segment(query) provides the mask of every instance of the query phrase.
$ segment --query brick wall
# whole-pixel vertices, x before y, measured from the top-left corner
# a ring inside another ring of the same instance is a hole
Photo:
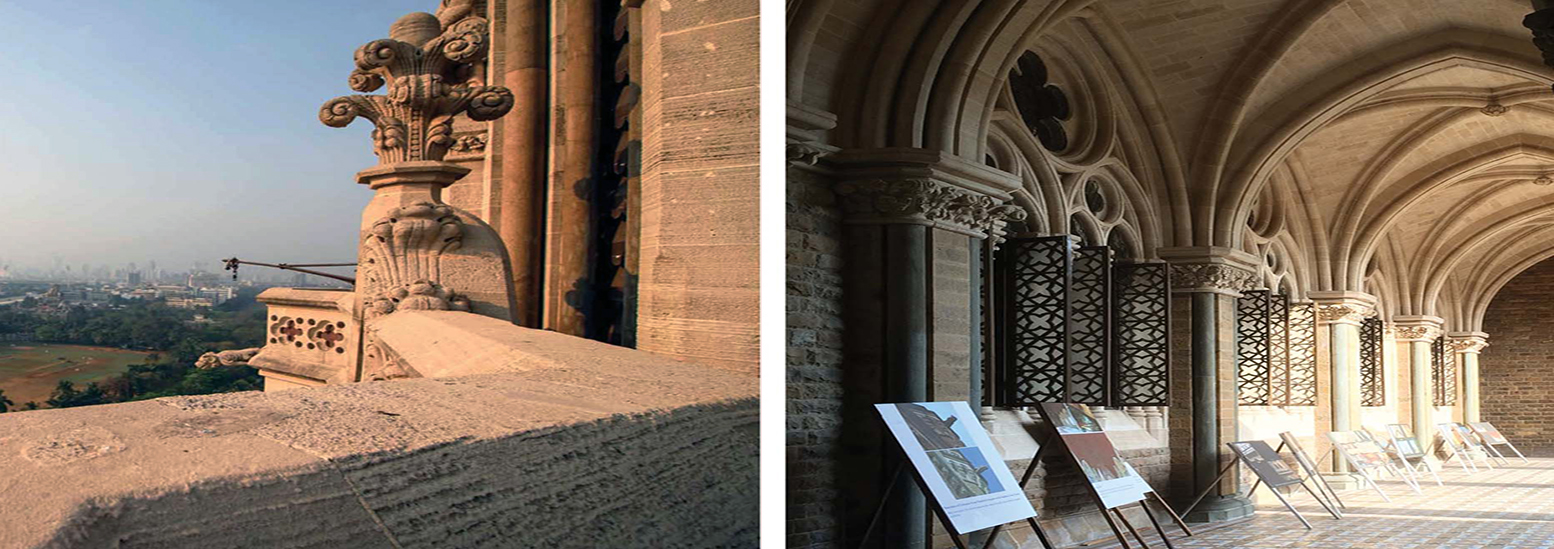
[[[1493,423],[1519,448],[1528,453],[1529,448],[1537,448],[1542,455],[1554,455],[1554,374],[1554,320],[1550,315],[1550,298],[1554,296],[1554,261],[1544,261],[1519,275],[1503,288],[1491,303],[1484,320],[1484,331],[1488,333],[1490,344],[1480,357],[1482,419]]]
[[[842,400],[842,259],[839,254],[841,229],[839,213],[827,182],[810,173],[790,169],[787,190],[787,419],[787,530],[789,547],[830,547],[839,540],[838,493],[835,482]]]

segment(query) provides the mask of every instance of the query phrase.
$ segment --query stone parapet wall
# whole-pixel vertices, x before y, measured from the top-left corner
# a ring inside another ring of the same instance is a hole
[[[1554,318],[1550,317],[1549,296],[1554,295],[1554,261],[1545,261],[1518,275],[1497,294],[1485,316],[1483,331],[1488,333],[1490,345],[1483,350],[1480,358],[1482,419],[1494,424],[1519,448],[1530,454],[1554,455],[1554,374]]]
[[[758,388],[754,376],[703,367],[567,336],[508,326],[540,354],[533,369],[514,359],[505,373],[348,384],[270,393],[249,392],[0,415],[0,486],[6,494],[25,495],[26,504],[0,507],[0,547],[507,547],[516,546],[707,547],[752,546],[757,539],[758,495]],[[611,356],[595,359],[595,346],[637,356],[636,364]],[[544,359],[570,341],[579,344],[566,362]]]

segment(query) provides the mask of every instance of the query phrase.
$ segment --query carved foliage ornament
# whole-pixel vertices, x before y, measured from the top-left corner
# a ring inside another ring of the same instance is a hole
[[[1224,264],[1204,263],[1200,264],[1171,264],[1171,279],[1172,287],[1178,289],[1220,289],[1238,291],[1250,290],[1257,285],[1256,275],[1252,271]]]
[[[401,310],[449,310],[468,311],[470,307],[467,299],[440,285],[440,256],[461,246],[465,227],[451,206],[423,202],[411,206],[396,208],[374,224],[361,244],[363,262],[361,279],[369,316],[379,316]]]
[[[1341,304],[1335,305],[1320,305],[1318,309],[1318,318],[1319,322],[1327,323],[1345,321],[1356,323],[1362,322],[1372,311],[1368,308],[1353,305]]]
[[[1447,343],[1451,348],[1455,352],[1478,353],[1488,346],[1488,342],[1482,339],[1476,338],[1450,338]]]
[[[994,198],[930,179],[904,179],[900,180],[872,180],[845,182],[836,188],[844,207],[850,214],[866,218],[900,221],[949,224],[990,236],[1000,236],[1007,221],[1024,221],[1027,212],[1017,206],[1006,204]]]
[[[1439,330],[1435,327],[1429,326],[1412,325],[1410,326],[1395,326],[1394,331],[1397,339],[1406,341],[1425,340],[1432,339],[1437,335]]]
[[[433,14],[413,13],[402,18],[391,27],[390,38],[371,41],[355,53],[356,69],[350,74],[349,85],[354,91],[371,92],[387,84],[386,95],[355,95],[339,97],[324,104],[318,117],[330,127],[344,127],[360,116],[376,125],[372,134],[374,149],[382,165],[411,161],[441,161],[456,142],[452,134],[453,118],[463,112],[475,121],[488,121],[504,116],[514,105],[513,93],[501,86],[487,86],[478,70],[488,54],[490,44],[487,20],[469,15],[457,20],[445,11],[446,26]]]

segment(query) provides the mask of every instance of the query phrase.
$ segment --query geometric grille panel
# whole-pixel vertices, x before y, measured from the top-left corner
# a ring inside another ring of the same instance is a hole
[[[1115,332],[1113,339],[1115,361],[1113,406],[1164,406],[1169,404],[1169,333],[1170,285],[1167,265],[1163,263],[1118,264],[1114,267],[1113,320]]]
[[[1109,369],[1109,357],[1111,333],[1109,308],[1111,289],[1111,249],[1106,247],[1081,247],[1073,258],[1073,271],[1071,287],[1069,402],[1103,406],[1108,405]]]
[[[1289,304],[1288,325],[1288,351],[1289,355],[1288,370],[1287,400],[1281,404],[1288,406],[1315,406],[1317,402],[1316,307],[1313,302]]]
[[[1446,338],[1442,336],[1436,338],[1431,345],[1432,382],[1434,395],[1433,402],[1434,406],[1450,406],[1456,404],[1456,373],[1454,354],[1446,343]]]
[[[1270,293],[1266,290],[1252,290],[1242,292],[1242,296],[1236,299],[1235,338],[1237,393],[1237,403],[1244,405],[1269,405],[1272,399],[1270,379]]]
[[[1291,355],[1290,334],[1290,305],[1287,294],[1270,294],[1268,303],[1269,329],[1269,357],[1268,376],[1269,390],[1268,403],[1276,405],[1288,402],[1290,397]]]
[[[1005,314],[1003,366],[1003,406],[1034,406],[1044,402],[1062,402],[1068,392],[1070,291],[1068,287],[1073,267],[1073,253],[1069,236],[1011,238],[1003,247],[1007,267],[999,268],[1004,284],[1002,302]]]
[[[1383,323],[1379,318],[1371,317],[1364,320],[1360,329],[1360,348],[1361,352],[1360,375],[1362,406],[1385,406],[1385,393],[1382,350]]]

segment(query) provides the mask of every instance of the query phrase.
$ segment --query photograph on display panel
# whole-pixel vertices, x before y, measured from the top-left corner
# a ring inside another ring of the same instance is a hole
[[[1036,516],[1035,511],[974,412],[966,402],[921,402],[874,405],[893,437],[899,444],[929,495],[944,511],[946,517],[957,532],[964,533]]]
[[[1058,403],[1044,403],[1040,407],[1043,416],[1056,430],[1064,445],[1105,507],[1113,508],[1142,500],[1153,490],[1131,465],[1120,457],[1088,406],[1080,404]]]

